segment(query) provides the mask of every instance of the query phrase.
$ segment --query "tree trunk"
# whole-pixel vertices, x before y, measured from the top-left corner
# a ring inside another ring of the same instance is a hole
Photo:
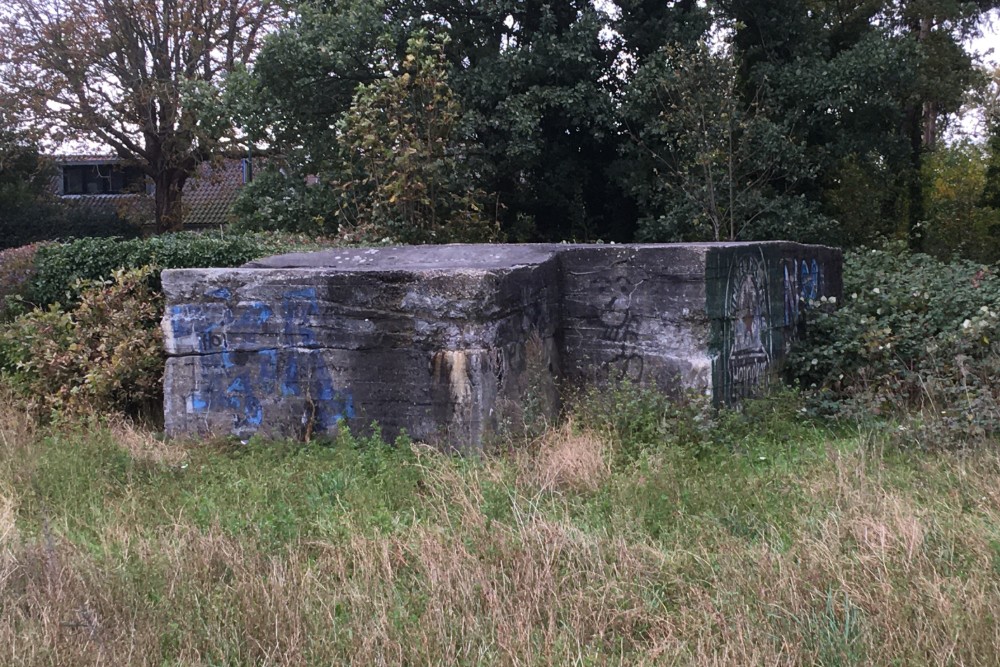
[[[934,149],[936,145],[937,135],[937,118],[938,116],[937,103],[932,101],[924,102],[923,112],[924,120],[923,143],[926,148],[930,150]]]
[[[906,131],[910,146],[910,171],[908,179],[908,241],[910,249],[915,252],[923,252],[924,238],[922,227],[924,212],[922,162],[924,152],[933,145],[936,131],[936,109],[932,101],[912,102],[906,109]],[[928,39],[931,33],[932,23],[930,17],[922,17],[911,28],[918,42],[922,43]]]
[[[921,252],[923,248],[923,232],[921,226],[924,214],[922,167],[922,161],[924,150],[923,138],[922,105],[916,103],[909,106],[906,116],[906,127],[910,148],[909,160],[910,164],[907,187],[908,195],[908,241],[910,249],[915,252]]]
[[[932,99],[924,102],[922,111],[923,113],[923,145],[928,149],[933,149],[936,142],[937,126],[937,105]],[[930,37],[932,26],[932,22],[929,17],[921,18],[918,39],[921,43],[925,41]]]
[[[165,169],[159,171],[154,178],[154,203],[156,230],[158,234],[167,232],[180,231],[183,227],[182,192],[184,180],[179,178],[175,170]]]

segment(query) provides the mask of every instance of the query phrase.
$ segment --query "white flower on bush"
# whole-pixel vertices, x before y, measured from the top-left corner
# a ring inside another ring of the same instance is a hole
[[[962,323],[962,329],[969,329],[972,325],[972,321],[969,319],[965,319]]]
[[[880,290],[878,287],[874,287],[876,288],[873,288],[872,293],[877,295],[880,294]]]

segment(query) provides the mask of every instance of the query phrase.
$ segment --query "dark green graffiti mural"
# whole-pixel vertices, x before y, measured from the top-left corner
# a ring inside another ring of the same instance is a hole
[[[838,297],[833,291],[840,286],[840,253],[836,249],[801,246],[798,254],[789,255],[789,243],[779,250],[766,244],[724,246],[710,250],[706,263],[706,306],[712,325],[711,339],[713,395],[717,403],[731,403],[755,394],[765,387],[805,325],[807,310],[822,297]]]

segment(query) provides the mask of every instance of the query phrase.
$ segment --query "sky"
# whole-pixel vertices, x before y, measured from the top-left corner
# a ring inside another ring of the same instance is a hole
[[[966,43],[966,48],[978,58],[982,65],[995,69],[1000,63],[1000,11],[991,10],[982,25],[982,34]],[[968,109],[960,115],[959,123],[945,134],[945,141],[949,142],[964,139],[970,139],[978,142],[986,140],[986,129],[984,119],[979,109]]]

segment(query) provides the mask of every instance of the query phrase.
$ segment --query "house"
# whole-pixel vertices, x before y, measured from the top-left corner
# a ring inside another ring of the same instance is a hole
[[[154,221],[154,186],[138,167],[127,165],[117,157],[86,155],[63,155],[52,157],[57,167],[52,190],[67,204],[94,210],[112,212],[140,226],[152,225]],[[184,226],[188,229],[200,229],[218,227],[231,222],[229,211],[241,188],[253,177],[249,159],[225,159],[214,163],[204,162],[184,186],[182,201]]]

